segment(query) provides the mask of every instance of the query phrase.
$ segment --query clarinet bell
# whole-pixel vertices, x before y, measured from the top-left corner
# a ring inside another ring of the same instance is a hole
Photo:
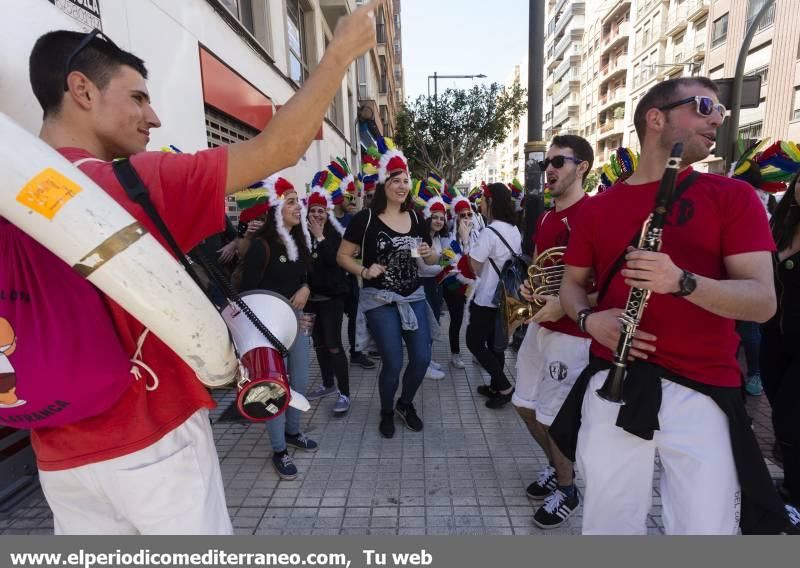
[[[610,371],[605,381],[601,387],[595,391],[596,395],[607,402],[620,406],[625,404],[623,393],[625,373],[625,369],[614,365]]]

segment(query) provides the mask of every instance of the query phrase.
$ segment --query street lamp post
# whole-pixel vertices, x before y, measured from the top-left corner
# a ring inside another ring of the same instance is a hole
[[[435,71],[434,74],[427,77],[428,81],[428,97],[430,97],[430,80],[433,79],[434,83],[434,101],[438,100],[437,99],[438,93],[438,88],[437,83],[438,79],[451,78],[457,79],[458,78],[472,79],[479,78],[486,78],[486,75],[482,74],[474,75],[440,75]]]
[[[744,78],[744,70],[749,49],[760,22],[774,3],[774,0],[765,0],[760,10],[755,16],[746,33],[738,57],[731,94],[730,115],[728,130],[728,147],[725,158],[725,173],[729,171],[731,165],[739,158],[737,140],[738,136],[739,116],[742,104],[742,89]]]

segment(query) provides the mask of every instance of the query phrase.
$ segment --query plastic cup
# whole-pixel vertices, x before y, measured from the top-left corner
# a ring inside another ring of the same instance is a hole
[[[419,249],[423,241],[423,239],[419,237],[412,238],[413,242],[411,248],[411,256],[414,258],[420,258],[421,256]]]
[[[315,313],[306,312],[302,312],[300,319],[300,327],[302,335],[307,337],[312,335],[313,330],[316,317]]]

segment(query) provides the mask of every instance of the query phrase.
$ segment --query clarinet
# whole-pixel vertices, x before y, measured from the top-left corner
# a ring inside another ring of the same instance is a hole
[[[636,331],[640,323],[652,291],[635,287],[631,287],[624,311],[620,316],[621,331],[612,366],[606,381],[596,392],[599,397],[614,404],[624,405],[623,390],[627,369],[628,358]],[[638,245],[640,250],[657,252],[661,249],[663,228],[671,200],[675,190],[683,149],[683,143],[676,143],[672,148],[656,197],[655,208],[644,223]]]

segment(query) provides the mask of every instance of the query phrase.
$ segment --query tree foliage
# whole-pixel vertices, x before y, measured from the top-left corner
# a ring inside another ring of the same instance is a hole
[[[475,86],[469,90],[447,89],[436,98],[422,95],[412,102],[406,103],[398,114],[395,140],[408,159],[412,174],[419,179],[426,178],[429,172],[437,172],[451,184],[457,183],[463,172],[472,169],[485,152],[503,142],[509,133],[511,127],[525,111],[527,105],[526,92],[517,82],[508,88],[496,83],[489,86]]]
[[[597,170],[589,172],[583,185],[585,192],[590,192],[594,190],[599,186],[600,182],[600,174]]]

